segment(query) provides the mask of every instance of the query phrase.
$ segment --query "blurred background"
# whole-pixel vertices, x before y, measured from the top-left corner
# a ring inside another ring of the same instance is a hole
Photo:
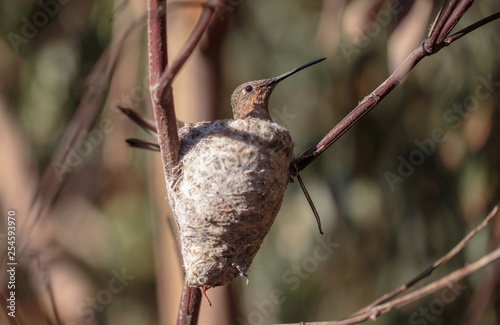
[[[126,137],[154,140],[125,117],[116,106],[128,107],[152,118],[148,88],[145,22],[146,1],[21,0],[0,2],[0,167],[1,247],[6,247],[6,211],[16,210],[18,264],[16,275],[16,320],[1,314],[0,324],[175,324],[182,285],[182,272],[175,246],[175,228],[167,203],[160,154],[127,147]],[[213,308],[203,301],[200,324],[262,324],[342,319],[417,275],[454,246],[498,203],[500,196],[500,23],[496,20],[421,62],[402,84],[301,174],[321,217],[325,235],[319,235],[313,215],[297,183],[290,184],[277,219],[248,272],[249,280],[237,279],[232,286],[208,290]],[[189,122],[232,117],[229,100],[233,88],[246,81],[272,77],[320,57],[328,59],[286,80],[275,89],[269,107],[273,120],[289,129],[299,155],[322,137],[379,84],[421,43],[441,1],[329,0],[303,1],[230,0],[216,13],[205,36],[173,84],[177,118]],[[471,275],[457,285],[377,318],[376,324],[500,324],[500,265],[496,263]],[[432,274],[426,284],[482,256],[500,244],[500,221],[496,218],[488,228],[480,232],[460,254]],[[170,60],[175,57],[195,24],[201,8],[181,5],[179,1],[168,6],[168,43]],[[457,30],[500,10],[497,0],[477,0],[458,25]],[[2,288],[7,279],[2,271]]]

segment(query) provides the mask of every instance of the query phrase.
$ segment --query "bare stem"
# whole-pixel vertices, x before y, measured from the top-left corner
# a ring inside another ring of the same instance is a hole
[[[457,4],[458,0],[452,0],[448,4],[448,0],[444,0],[441,9],[436,18],[437,19],[437,23],[434,27],[436,28],[432,29],[431,30],[431,42],[434,44],[438,42],[437,40],[445,24],[448,20]],[[446,9],[444,13],[440,11]]]
[[[222,6],[224,1],[219,0],[214,6],[208,3],[204,4],[202,13],[197,23],[177,58],[163,72],[156,86],[155,93],[157,100],[164,99],[170,95],[166,91],[171,85],[173,80],[196,47],[208,26],[215,10],[218,6]]]
[[[373,321],[380,315],[401,307],[442,289],[451,287],[458,281],[495,261],[500,259],[500,248],[498,248],[474,262],[466,265],[459,269],[421,288],[395,299],[391,300],[395,295],[389,294],[378,299],[374,302],[353,315],[343,320],[337,321],[316,322],[295,324],[282,324],[285,325],[304,325],[308,324],[315,325],[346,325],[355,324],[371,320]],[[434,268],[448,260],[465,247],[468,241],[479,231],[485,226],[498,211],[497,205],[488,215],[483,222],[474,229],[457,245],[447,254],[433,264]],[[409,285],[412,285],[416,282],[410,282]],[[418,276],[415,280],[423,277]],[[392,297],[385,299],[389,295]],[[401,289],[398,288],[395,292]]]
[[[331,145],[336,141],[358,121],[362,117],[372,109],[404,79],[415,65],[427,55],[421,46],[413,51],[407,59],[396,69],[392,75],[369,95],[364,98],[355,109],[354,109],[323,138],[305,152],[293,160],[289,170],[292,177],[294,177],[298,174]]]
[[[350,113],[319,141],[299,156],[294,159],[290,165],[289,170],[291,177],[295,177],[330,146],[336,141],[355,124],[362,117],[381,102],[409,73],[425,56],[429,56],[436,53],[444,47],[449,45],[461,37],[490,22],[500,18],[500,13],[494,14],[472,25],[449,37],[448,36],[459,20],[472,4],[473,0],[464,0],[461,2],[457,0],[452,0],[448,5],[443,13],[447,0],[445,0],[432,25],[429,34],[420,47],[416,48],[388,79],[361,101],[357,107],[353,109]]]
[[[471,6],[474,0],[463,0],[458,3],[449,17],[445,20],[445,24],[441,30],[438,30],[439,34],[437,41],[438,44],[441,44],[446,37],[451,33],[452,29],[456,26],[458,22],[465,13]]]
[[[447,0],[444,0],[433,22],[429,30],[426,38],[428,39],[434,36],[436,30],[441,28],[442,27],[437,27],[440,22],[441,24],[443,20],[441,20],[442,15],[447,3]]]
[[[177,320],[177,325],[196,325],[198,321],[199,312],[201,303],[202,296],[201,291],[199,288],[190,287],[185,284],[183,290],[181,299],[181,303],[179,307],[178,319]]]
[[[453,42],[462,37],[482,26],[492,21],[500,18],[500,12],[496,12],[496,13],[489,16],[463,29],[446,38],[444,41],[445,44],[448,45]]]
[[[201,15],[189,38],[178,56],[172,63],[168,66],[167,45],[166,18],[166,0],[148,0],[148,41],[149,55],[150,89],[158,137],[158,141],[162,158],[166,182],[170,185],[174,168],[178,164],[179,148],[179,140],[177,132],[177,121],[175,113],[172,91],[172,81],[196,47],[209,24],[215,9],[224,4],[223,0],[216,1],[215,5],[209,3],[205,4]],[[197,288],[192,288],[185,285],[179,309],[177,324],[182,325],[197,325],[199,310],[201,302],[201,291]]]
[[[150,90],[152,98],[152,104],[158,132],[158,142],[160,146],[165,176],[167,185],[171,178],[173,168],[178,163],[179,143],[175,113],[171,86],[167,87],[162,91],[166,94],[163,100],[157,100],[156,93],[157,86],[161,75],[165,70],[168,62],[167,49],[166,16],[166,0],[148,0],[148,38],[149,60]]]
[[[494,208],[482,222],[475,228],[454,247],[445,255],[435,262],[428,268],[409,282],[401,286],[395,290],[381,297],[352,315],[350,316],[353,317],[365,313],[372,309],[374,307],[390,300],[397,296],[425,278],[431,275],[432,272],[441,265],[448,261],[461,251],[466,245],[479,231],[485,227],[496,214],[498,210],[498,206],[495,206]]]

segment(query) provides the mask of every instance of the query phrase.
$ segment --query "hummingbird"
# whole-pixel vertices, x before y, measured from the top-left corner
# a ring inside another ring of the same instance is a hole
[[[272,92],[277,85],[279,83],[290,76],[306,68],[323,61],[327,58],[321,58],[298,67],[273,78],[264,79],[247,82],[240,85],[234,90],[231,96],[231,106],[234,120],[241,119],[254,118],[270,122],[273,122],[268,109],[269,102]],[[147,132],[157,137],[156,126],[154,122],[129,109],[119,107],[120,110]],[[320,234],[323,234],[319,215],[300,175],[297,175],[297,179],[302,190],[308,202],[316,220]],[[160,151],[158,143],[151,142],[138,139],[127,139],[126,142],[133,147],[141,148],[156,151]],[[188,124],[178,121],[176,122],[179,129]]]
[[[233,119],[257,118],[266,121],[273,122],[268,108],[270,97],[277,84],[294,74],[306,68],[323,61],[327,58],[320,58],[298,67],[273,78],[264,79],[246,82],[238,86],[233,92],[231,96],[231,106],[233,115]],[[157,136],[157,129],[154,121],[148,119],[128,108],[118,107],[121,111],[147,132],[154,136]],[[151,142],[138,139],[127,139],[126,141],[130,146],[140,148],[156,151],[160,151],[158,143]],[[298,181],[315,216],[320,233],[323,234],[320,221],[319,216],[300,175],[297,176]],[[188,124],[177,120],[177,126],[179,129]]]
[[[289,165],[293,158],[293,142],[287,129],[273,122],[268,107],[271,94],[277,84],[296,73],[325,59],[321,58],[272,78],[246,82],[235,89],[231,97],[233,119],[193,123],[187,123],[179,129],[180,151],[178,168],[173,179],[167,182],[168,198],[177,222],[186,276],[187,286],[200,288],[206,296],[205,290],[215,286],[228,284],[237,276],[244,276],[279,210],[286,188],[293,180],[289,173]],[[122,111],[149,133],[156,134],[156,125],[133,111],[120,108]],[[127,139],[131,146],[160,151],[158,144],[134,139]],[[298,180],[315,215],[321,235],[321,225],[317,212],[298,174]]]
[[[231,96],[231,106],[233,115],[233,119],[256,118],[272,122],[268,107],[271,94],[277,84],[292,75],[306,68],[325,60],[327,58],[320,58],[273,78],[250,81],[239,85],[233,92]],[[148,119],[128,108],[118,107],[121,111],[147,132],[157,137],[157,129],[154,121]],[[128,139],[125,141],[134,147],[159,151],[159,144],[137,139]],[[177,120],[178,129],[186,124]]]
[[[292,75],[308,67],[325,60],[325,58],[321,58],[313,61],[273,78],[259,80],[247,82],[237,87],[233,92],[231,98],[231,104],[233,115],[233,119],[241,119],[251,117],[273,122],[269,113],[268,106],[271,94],[277,84]]]

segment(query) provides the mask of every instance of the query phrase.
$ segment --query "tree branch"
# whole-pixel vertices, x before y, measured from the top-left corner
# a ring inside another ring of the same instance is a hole
[[[391,301],[386,302],[394,297],[394,292],[401,293],[401,287],[389,294],[382,297],[353,315],[343,320],[339,321],[315,322],[295,324],[282,324],[285,325],[304,325],[308,324],[315,325],[347,325],[360,323],[370,320],[374,321],[379,315],[389,312],[390,310],[399,308],[424,297],[439,290],[450,287],[455,283],[474,272],[492,263],[500,258],[500,248],[498,248],[478,260],[463,267],[423,287]],[[464,248],[468,241],[480,230],[485,226],[498,211],[497,205],[488,215],[483,222],[474,229],[458,244],[447,254],[433,264],[436,267],[447,261],[457,253]],[[414,280],[407,285],[413,285],[420,275]]]
[[[443,41],[449,34],[456,25],[461,18],[470,7],[474,0],[464,0],[457,3],[457,1],[453,1],[449,8],[453,10],[451,14],[447,20],[446,18],[443,28],[436,31],[439,35],[436,43],[440,45],[444,42]],[[456,3],[456,7],[454,6]]]
[[[441,265],[447,262],[462,250],[467,244],[480,230],[486,226],[489,222],[496,214],[498,210],[498,206],[495,206],[485,219],[465,237],[454,247],[445,255],[435,262],[432,265],[406,284],[401,286],[395,290],[383,296],[376,300],[372,303],[350,316],[353,317],[367,312],[377,305],[384,303],[392,299],[408,289],[425,278],[431,275],[433,271]]]
[[[392,75],[370,94],[361,101],[356,108],[355,108],[325,136],[302,154],[294,159],[290,165],[289,170],[291,177],[295,177],[354,125],[362,117],[382,101],[409,73],[424,57],[434,54],[444,47],[449,45],[458,39],[485,24],[500,18],[500,12],[492,15],[472,25],[449,37],[448,36],[459,20],[472,4],[473,0],[465,0],[461,2],[457,0],[452,0],[446,8],[447,0],[445,0],[432,25],[427,37],[423,42],[421,46],[415,49],[399,67],[394,71]]]
[[[196,47],[208,26],[215,10],[224,4],[224,0],[218,0],[215,4],[205,3],[203,5],[203,10],[201,15],[198,20],[196,25],[193,30],[177,58],[167,68],[162,74],[156,86],[155,92],[156,100],[165,100],[168,96],[168,90],[171,85],[174,78],[192,53]]]
[[[453,42],[469,33],[486,24],[492,21],[500,18],[500,12],[491,15],[471,25],[448,37],[443,41],[448,45]]]
[[[342,321],[340,322],[326,322],[325,325],[353,324],[368,320],[375,320],[380,315],[388,312],[393,309],[401,307],[437,291],[451,286],[458,281],[497,260],[500,259],[500,248],[497,249],[481,258],[477,261],[467,265],[432,283],[392,301],[375,307],[365,314],[359,316],[355,319],[347,320],[347,322]]]
[[[158,132],[158,142],[160,146],[165,176],[167,184],[171,178],[173,167],[178,163],[179,141],[177,131],[175,112],[171,87],[166,87],[164,91],[166,95],[164,100],[161,101],[157,100],[156,93],[157,86],[161,75],[165,70],[168,62],[167,47],[166,18],[166,0],[148,0],[148,38],[149,60],[150,89],[152,100],[152,104]]]
[[[201,302],[202,295],[201,294],[201,289],[197,288],[190,287],[184,284],[178,316],[177,325],[196,325],[198,319]]]
[[[372,109],[400,83],[408,74],[415,65],[427,55],[423,48],[419,47],[413,51],[407,59],[395,70],[393,74],[368,96],[363,99],[355,109],[354,109],[323,138],[305,152],[294,159],[290,165],[290,176],[295,177],[314,160],[353,126],[357,123],[357,121]]]
[[[171,181],[174,167],[178,164],[179,146],[179,140],[177,132],[177,123],[172,92],[172,81],[196,47],[207,28],[215,10],[224,4],[224,0],[218,0],[213,4],[208,3],[203,5],[203,11],[189,38],[178,56],[171,65],[168,66],[166,20],[166,0],[148,0],[148,39],[150,82],[150,91],[158,136],[158,140],[167,184]],[[185,286],[181,300],[178,316],[177,325],[196,325],[201,301],[201,294],[200,289]]]

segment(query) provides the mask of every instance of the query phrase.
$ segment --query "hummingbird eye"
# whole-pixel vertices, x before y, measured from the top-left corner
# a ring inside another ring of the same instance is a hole
[[[250,85],[249,85],[245,87],[245,91],[248,93],[252,92],[253,91],[253,87]]]

